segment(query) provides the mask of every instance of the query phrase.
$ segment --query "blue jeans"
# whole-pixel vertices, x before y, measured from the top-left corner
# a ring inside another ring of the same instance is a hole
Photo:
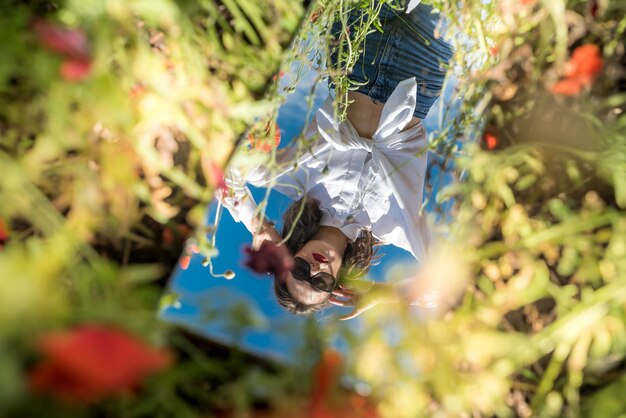
[[[395,10],[385,4],[382,8],[379,16],[383,31],[375,30],[366,36],[363,51],[348,78],[362,85],[356,90],[378,101],[385,103],[399,82],[415,76],[418,85],[416,109],[413,115],[420,119],[424,119],[433,103],[440,94],[447,70],[447,66],[453,54],[452,46],[442,38],[435,39],[434,31],[438,24],[441,33],[440,14],[432,12],[431,7],[421,3],[407,15],[401,10]],[[360,24],[362,17],[360,11],[352,11],[348,17],[349,27]],[[342,29],[341,22],[336,22],[330,30],[337,40]],[[337,48],[331,48],[331,61],[333,66],[337,67]]]

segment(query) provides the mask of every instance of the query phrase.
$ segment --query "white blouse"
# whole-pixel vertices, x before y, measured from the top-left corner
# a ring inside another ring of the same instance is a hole
[[[330,95],[317,112],[314,120],[305,133],[305,137],[313,143],[312,147],[286,170],[274,174],[261,166],[248,176],[247,181],[256,186],[270,187],[295,200],[300,198],[305,193],[319,201],[322,212],[321,225],[338,227],[350,240],[355,240],[362,229],[370,230],[374,236],[385,244],[392,244],[408,251],[419,261],[423,263],[432,237],[421,209],[426,170],[428,141],[425,129],[421,123],[403,132],[404,127],[411,121],[416,102],[417,85],[414,77],[400,82],[384,106],[379,124],[372,138],[361,138],[349,120],[338,122],[334,112],[333,99]],[[278,157],[280,161],[289,162],[297,152],[297,145]]]

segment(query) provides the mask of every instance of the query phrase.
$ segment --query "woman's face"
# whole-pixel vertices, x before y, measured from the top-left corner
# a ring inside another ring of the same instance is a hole
[[[305,244],[295,255],[307,261],[310,265],[310,275],[313,276],[318,273],[323,272],[329,273],[336,278],[342,263],[342,257],[336,249],[328,243],[322,240],[314,239]],[[314,288],[307,282],[295,279],[291,273],[287,273],[285,280],[288,291],[292,296],[300,302],[308,305],[312,305],[321,303],[328,299],[329,294]]]

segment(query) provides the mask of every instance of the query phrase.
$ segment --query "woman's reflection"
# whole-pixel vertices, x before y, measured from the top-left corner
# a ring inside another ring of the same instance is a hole
[[[277,158],[287,169],[274,173],[261,166],[243,180],[234,169],[227,180],[231,189],[229,195],[220,198],[236,220],[242,221],[253,234],[253,248],[259,248],[265,240],[278,243],[286,237],[285,245],[294,257],[293,268],[274,277],[274,287],[279,303],[291,312],[305,314],[317,311],[330,304],[354,308],[344,319],[352,317],[386,298],[384,294],[374,302],[358,303],[359,295],[349,289],[350,281],[344,279],[363,276],[368,271],[378,244],[392,244],[408,251],[419,261],[424,261],[431,238],[420,209],[427,162],[427,135],[421,122],[440,93],[452,51],[450,45],[441,37],[434,36],[441,17],[427,5],[421,4],[408,12],[383,5],[380,15],[383,32],[375,30],[367,36],[362,53],[349,78],[361,85],[357,91],[348,93],[347,120],[339,122],[335,116],[332,96],[328,97],[305,132],[305,137],[313,144],[309,152],[298,158],[296,145],[281,151]],[[259,186],[273,184],[274,189],[296,200],[283,215],[283,229],[280,235],[268,220],[255,217],[256,206],[244,182]],[[363,17],[356,11],[347,18],[350,27]],[[335,39],[342,37],[342,24],[335,24],[332,29]],[[335,50],[330,58],[335,66],[339,55]]]

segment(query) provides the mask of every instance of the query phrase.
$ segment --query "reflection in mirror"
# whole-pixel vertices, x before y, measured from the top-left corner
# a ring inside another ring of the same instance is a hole
[[[429,149],[447,109],[446,100],[437,100],[445,86],[452,87],[446,79],[453,50],[446,33],[446,21],[432,6],[414,1],[409,4],[374,2],[367,6],[355,4],[336,14],[321,8],[311,16],[311,26],[300,36],[276,81],[275,92],[285,97],[276,113],[254,123],[225,172],[225,182],[210,210],[211,240],[218,254],[212,258],[195,257],[187,269],[178,272],[171,289],[181,297],[163,315],[169,320],[188,325],[217,340],[240,344],[249,351],[292,361],[302,339],[308,314],[330,327],[342,327],[335,319],[348,320],[379,305],[410,304],[420,316],[439,309],[433,288],[415,292],[412,278],[432,252],[437,240],[434,225],[434,194],[452,179]],[[224,313],[245,301],[251,319],[250,328],[235,337],[223,323],[202,320],[209,311],[214,312],[218,305]],[[328,25],[315,24],[323,16]]]

